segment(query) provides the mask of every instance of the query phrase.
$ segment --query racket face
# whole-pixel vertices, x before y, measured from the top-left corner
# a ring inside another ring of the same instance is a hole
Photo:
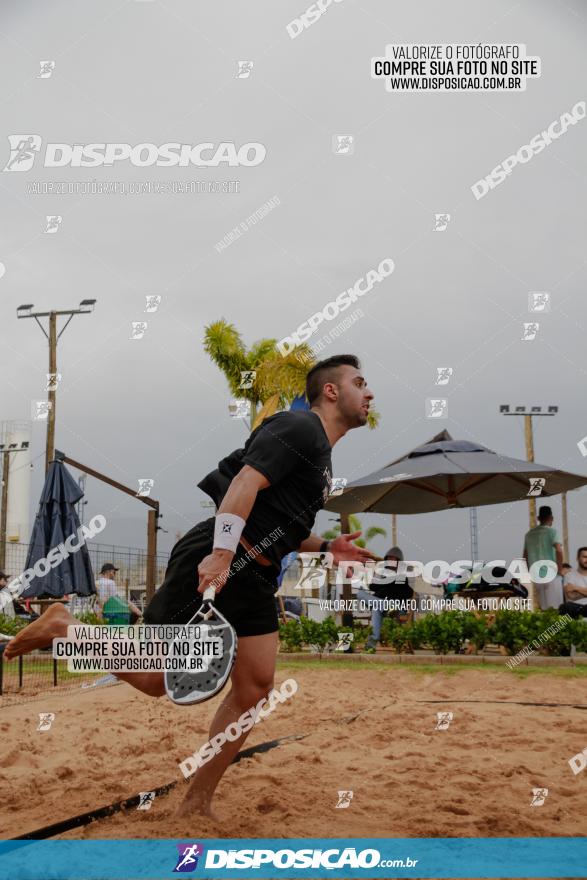
[[[208,629],[208,637],[216,637],[222,639],[222,653],[220,657],[210,659],[207,670],[191,672],[181,671],[170,671],[165,673],[164,677],[167,696],[174,702],[181,705],[190,705],[202,702],[215,696],[225,685],[229,677],[237,655],[237,637],[233,628],[219,611],[209,602],[205,602],[187,625],[205,625]]]

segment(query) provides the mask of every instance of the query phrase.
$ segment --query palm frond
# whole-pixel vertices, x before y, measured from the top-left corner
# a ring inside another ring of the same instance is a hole
[[[295,352],[300,352],[301,347],[283,357],[274,347],[272,351],[257,368],[256,389],[262,400],[278,391],[280,395],[280,405],[285,406],[293,401],[295,397],[303,395],[305,391],[306,376],[311,364],[307,361],[297,356]],[[304,346],[308,351],[310,357],[309,347]]]
[[[212,323],[205,328],[204,349],[209,355],[213,361],[222,371],[227,379],[231,392],[237,396],[248,397],[239,387],[241,380],[241,372],[248,369],[246,351],[241,338],[235,326],[223,319]]]
[[[379,412],[375,410],[370,409],[368,415],[368,428],[372,430],[378,427],[381,417]]]
[[[340,536],[340,529],[341,528],[337,527],[326,531],[322,533],[321,537],[328,541],[333,540]]]
[[[386,530],[381,527],[375,526],[370,526],[366,531],[365,536],[365,540],[368,542],[372,540],[375,537],[379,535],[386,536],[387,534]]]
[[[275,340],[271,339],[261,339],[256,342],[250,347],[247,358],[249,362],[249,369],[256,369],[269,357],[275,352]]]

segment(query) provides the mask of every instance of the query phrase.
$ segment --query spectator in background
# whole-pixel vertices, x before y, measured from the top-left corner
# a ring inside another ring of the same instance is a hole
[[[557,569],[557,575],[548,583],[535,584],[538,594],[541,609],[558,608],[563,600],[561,571],[563,563],[563,550],[557,530],[553,526],[553,518],[552,509],[548,506],[540,506],[538,514],[539,524],[526,533],[525,538],[523,556],[529,568],[535,563],[541,560],[555,562]],[[540,570],[541,578],[547,574],[547,566],[542,566]]]
[[[587,547],[580,547],[577,553],[577,569],[572,569],[564,576],[563,587],[565,601],[561,605],[559,609],[561,614],[569,614],[572,618],[587,617]]]
[[[9,599],[3,607],[1,612],[5,617],[13,619],[15,615],[14,601]],[[0,590],[1,590],[7,587],[9,580],[9,576],[2,571],[0,571]]]
[[[390,571],[387,577],[373,577],[369,590],[360,589],[357,593],[357,599],[371,603],[371,619],[372,633],[365,645],[365,651],[373,654],[380,639],[383,618],[386,612],[382,604],[377,603],[377,600],[391,600],[406,602],[414,597],[414,591],[408,580],[404,583],[397,583],[389,577]],[[393,568],[397,568],[397,564],[404,559],[403,551],[397,546],[389,549],[385,555],[384,559],[394,563]],[[396,612],[391,611],[392,616],[402,617],[408,613],[408,620],[411,615],[409,608],[405,605],[405,610],[400,609]]]
[[[17,598],[14,598],[6,604],[0,613],[9,618],[13,618],[17,616],[28,619],[30,621],[36,619],[40,616],[31,610],[30,605],[30,599],[24,602]],[[12,577],[0,570],[0,590],[4,589],[10,581]]]
[[[115,582],[115,573],[119,570],[111,563],[106,563],[101,567],[100,576],[96,581],[97,595],[96,604],[98,613],[102,615],[104,605],[110,597],[115,596],[127,604],[131,615],[130,623],[136,622],[142,615],[140,609],[133,603],[125,599]]]

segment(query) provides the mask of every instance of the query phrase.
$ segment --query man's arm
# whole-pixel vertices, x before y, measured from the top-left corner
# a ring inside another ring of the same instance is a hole
[[[567,583],[563,585],[563,590],[565,598],[570,601],[573,601],[578,598],[587,596],[587,588],[577,585],[571,583]]]
[[[343,561],[356,561],[364,563],[376,558],[374,554],[366,548],[360,547],[353,543],[361,534],[361,530],[354,533],[342,535],[328,542],[327,552],[333,553],[333,564],[336,565]],[[312,534],[299,545],[299,552],[320,552],[321,545],[324,543],[324,539],[317,535]]]
[[[268,487],[270,483],[261,473],[250,466],[245,465],[233,479],[223,499],[217,515],[228,513],[235,515],[246,521],[252,509],[259,491]],[[234,554],[232,550],[217,548],[202,560],[198,568],[199,581],[198,592],[203,593],[207,587],[213,584],[217,592],[224,586]]]
[[[563,549],[561,543],[556,543],[554,544],[556,556],[556,560],[558,572],[559,576],[562,572],[563,556]]]

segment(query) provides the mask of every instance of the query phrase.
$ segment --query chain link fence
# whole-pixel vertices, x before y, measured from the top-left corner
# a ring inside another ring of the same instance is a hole
[[[144,601],[146,588],[147,555],[146,550],[89,542],[87,546],[95,578],[99,577],[100,570],[105,563],[111,563],[120,570],[116,573],[116,583],[120,593],[127,601],[131,600],[142,608]],[[6,543],[6,561],[4,571],[9,575],[9,580],[19,575],[24,571],[29,545],[25,543]],[[169,553],[157,553],[156,561],[155,587],[161,586],[169,557]]]
[[[65,661],[54,661],[49,650],[35,652],[8,662],[2,659],[2,645],[0,645],[0,708],[42,698],[50,691],[54,693],[74,693],[110,678],[113,685],[117,680],[100,673],[92,675],[68,673]],[[145,550],[89,542],[87,545],[95,578],[99,577],[100,570],[105,563],[112,563],[118,570],[115,578],[119,593],[143,610],[145,604],[146,588],[147,554]],[[29,544],[7,543],[5,571],[11,579],[19,575],[24,571]],[[158,553],[156,559],[155,588],[159,587],[163,580],[169,557],[168,553]],[[86,610],[77,602],[75,613]]]

